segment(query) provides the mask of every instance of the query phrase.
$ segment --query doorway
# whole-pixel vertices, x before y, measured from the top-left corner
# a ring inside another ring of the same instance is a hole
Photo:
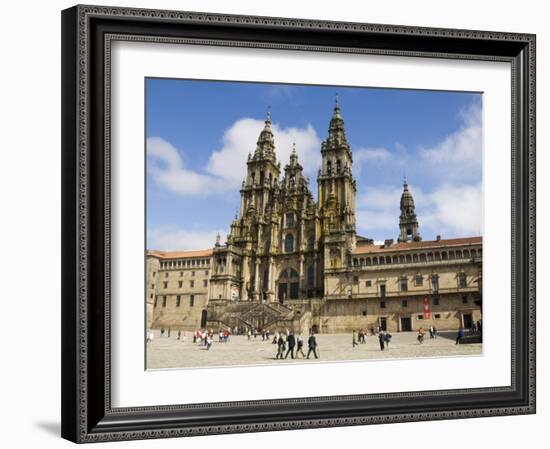
[[[463,326],[465,329],[469,329],[472,327],[473,321],[472,314],[465,314],[467,313],[463,314]]]
[[[404,332],[408,332],[412,331],[412,322],[410,317],[401,317],[401,331]]]
[[[380,320],[380,329],[383,331],[387,331],[387,318],[383,317],[381,317]]]
[[[203,310],[201,314],[201,322],[200,326],[201,328],[205,328],[206,327],[207,319],[207,310]]]

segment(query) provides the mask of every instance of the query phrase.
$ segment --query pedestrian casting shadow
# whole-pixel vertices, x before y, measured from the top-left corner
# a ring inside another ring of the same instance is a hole
[[[36,427],[51,435],[58,436],[60,436],[61,432],[61,426],[59,422],[35,422]]]

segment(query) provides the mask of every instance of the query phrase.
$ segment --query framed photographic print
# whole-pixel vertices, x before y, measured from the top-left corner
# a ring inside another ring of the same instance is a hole
[[[62,435],[75,443],[535,413],[535,35],[91,6],[76,6],[62,12],[62,184],[63,188],[62,371]]]

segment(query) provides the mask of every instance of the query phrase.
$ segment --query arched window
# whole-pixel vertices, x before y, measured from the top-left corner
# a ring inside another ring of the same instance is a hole
[[[327,163],[327,172],[330,176],[332,173],[332,161],[328,160]]]
[[[285,251],[286,253],[290,253],[294,251],[294,238],[292,234],[287,234],[285,238]]]
[[[341,169],[341,162],[339,158],[336,162],[336,172],[339,173],[340,173]]]

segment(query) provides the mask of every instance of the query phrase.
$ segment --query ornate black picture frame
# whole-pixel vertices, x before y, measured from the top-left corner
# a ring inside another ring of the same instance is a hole
[[[354,425],[535,413],[535,35],[524,34],[321,21],[90,6],[76,6],[62,11],[62,436],[74,442],[91,442]],[[110,44],[118,39],[160,43],[187,43],[257,48],[339,52],[472,60],[503,61],[511,64],[512,234],[511,386],[503,387],[341,396],[130,408],[113,408],[111,404],[110,225],[111,204],[110,199]]]

